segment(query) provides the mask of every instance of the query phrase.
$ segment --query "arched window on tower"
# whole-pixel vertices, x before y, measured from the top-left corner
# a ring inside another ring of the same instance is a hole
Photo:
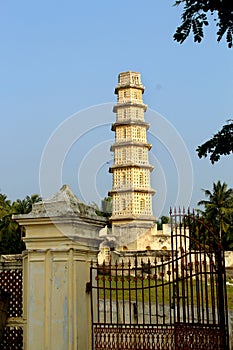
[[[143,172],[140,172],[139,177],[139,184],[142,185],[144,184],[144,176]]]
[[[125,211],[126,207],[126,201],[124,197],[121,202],[121,210],[124,211]]]
[[[142,149],[143,148],[139,148],[138,151],[138,160],[141,161],[142,159],[143,154]]]
[[[123,130],[123,138],[126,139],[127,135],[127,131],[125,127]]]
[[[125,185],[126,183],[126,173],[124,172],[122,172],[122,185]]]
[[[145,200],[146,199],[142,198],[140,200],[140,211],[141,213],[144,212],[145,208]]]
[[[122,151],[122,162],[125,163],[126,159],[126,151],[124,148]]]
[[[137,128],[136,135],[137,133],[137,138],[140,139],[141,137],[141,129],[139,128]]]

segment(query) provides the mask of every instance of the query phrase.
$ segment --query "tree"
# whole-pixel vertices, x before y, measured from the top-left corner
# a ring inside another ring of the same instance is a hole
[[[0,254],[14,254],[21,253],[25,248],[24,242],[21,239],[21,230],[19,226],[16,222],[12,220],[12,214],[26,214],[30,212],[33,204],[37,202],[42,200],[40,196],[36,194],[31,196],[27,196],[22,200],[18,199],[12,203],[8,200],[6,195],[0,193]]]
[[[212,15],[216,23],[217,31],[217,42],[221,41],[224,35],[226,35],[226,41],[230,49],[233,44],[233,0],[176,0],[174,6],[183,5],[182,24],[176,29],[176,33],[174,34],[174,38],[178,43],[183,43],[192,31],[194,37],[194,41],[200,43],[204,37],[204,33],[203,28],[209,24],[209,20],[207,15]]]
[[[215,134],[212,138],[197,148],[198,155],[200,158],[203,157],[207,157],[207,154],[210,154],[210,160],[212,164],[213,164],[219,160],[221,155],[228,155],[232,153],[233,153],[233,121],[229,120],[227,124],[223,126],[221,130]]]
[[[198,202],[198,205],[204,205],[205,209],[202,213],[205,219],[207,219],[217,230],[219,234],[219,237],[223,243],[223,241],[228,242],[228,245],[231,245],[231,248],[233,248],[233,239],[231,229],[233,221],[233,189],[228,189],[226,183],[218,181],[217,183],[213,183],[213,191],[203,189],[206,197],[208,197],[208,200],[202,200]]]
[[[102,210],[106,215],[108,217],[110,217],[112,213],[112,197],[108,196],[110,197],[106,197],[102,200],[101,204],[102,206]]]
[[[158,222],[157,221],[157,226],[158,230],[162,230],[163,226],[163,224],[168,224],[170,220],[170,218],[166,216],[161,216]]]
[[[41,201],[42,199],[38,194],[34,194],[30,196],[27,195],[24,200],[18,199],[12,204],[14,214],[25,214],[29,213],[32,209],[33,204],[34,204]]]

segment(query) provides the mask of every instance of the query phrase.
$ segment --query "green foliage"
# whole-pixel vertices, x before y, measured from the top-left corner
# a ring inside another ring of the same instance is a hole
[[[32,204],[42,200],[40,196],[36,194],[31,196],[27,196],[22,200],[18,199],[12,203],[4,194],[0,194],[0,254],[14,254],[21,253],[25,249],[25,245],[21,239],[21,230],[19,226],[16,222],[12,220],[12,214],[26,214],[30,212],[32,208]]]
[[[157,225],[158,230],[162,230],[163,223],[164,224],[170,223],[169,222],[170,218],[166,216],[160,216],[162,217],[158,220]]]
[[[213,164],[219,160],[221,155],[228,155],[232,153],[233,153],[233,121],[229,120],[227,124],[223,126],[221,130],[217,133],[209,140],[197,148],[198,155],[200,158],[203,157],[207,157],[207,154],[210,154],[210,160],[212,164]]]
[[[112,213],[112,197],[105,197],[102,201],[102,211],[104,212],[106,217],[110,217]]]
[[[204,36],[204,27],[209,25],[209,21],[207,15],[209,14],[213,16],[216,24],[217,30],[217,42],[221,41],[224,35],[226,35],[226,41],[230,49],[233,44],[233,0],[176,0],[174,6],[183,5],[182,23],[177,29],[173,39],[182,44],[192,31],[194,37],[194,41],[200,43]]]
[[[233,250],[233,189],[228,189],[226,183],[218,181],[218,182],[213,184],[213,188],[212,192],[209,190],[203,190],[208,200],[202,200],[197,203],[204,206],[204,210],[200,212],[203,217],[203,220],[207,222],[211,225],[213,229],[218,235],[221,240],[224,249],[229,250]]]
[[[111,216],[112,212],[112,198],[110,197],[106,197],[102,200],[101,204],[101,208],[94,202],[91,203],[91,205],[94,209],[97,215],[100,216],[108,218]]]

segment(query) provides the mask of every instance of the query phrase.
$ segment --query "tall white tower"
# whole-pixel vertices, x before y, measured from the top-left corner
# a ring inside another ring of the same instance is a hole
[[[112,197],[113,203],[112,215],[110,219],[112,223],[113,234],[118,236],[123,245],[129,243],[137,239],[138,235],[145,233],[152,227],[155,221],[152,209],[152,197],[155,192],[151,187],[150,182],[150,174],[154,167],[149,164],[148,153],[152,146],[147,141],[146,131],[149,129],[149,124],[145,122],[144,116],[147,106],[143,103],[142,96],[144,91],[144,87],[141,82],[140,73],[130,72],[119,73],[118,84],[114,91],[118,97],[118,101],[113,110],[116,114],[116,122],[112,125],[112,129],[115,133],[115,143],[110,147],[114,154],[114,163],[109,170],[113,175],[113,187],[109,193]]]

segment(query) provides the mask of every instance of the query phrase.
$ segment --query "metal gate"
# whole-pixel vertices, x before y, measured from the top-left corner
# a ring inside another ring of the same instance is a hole
[[[229,349],[226,290],[225,285],[225,276],[224,253],[217,237],[211,229],[201,220],[193,214],[175,213],[171,217],[171,250],[147,252],[148,256],[124,258],[118,262],[100,265],[92,264],[90,271],[90,276],[93,346],[93,350],[107,349],[124,350],[128,349],[147,350],[159,349],[163,350],[186,349],[225,350]]]

